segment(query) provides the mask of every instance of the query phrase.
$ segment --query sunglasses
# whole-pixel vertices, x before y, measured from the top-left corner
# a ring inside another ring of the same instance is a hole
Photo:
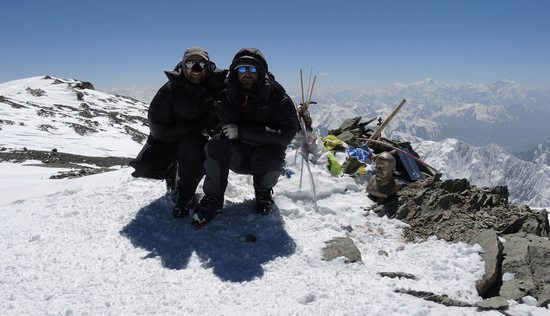
[[[252,66],[239,66],[238,68],[237,66],[237,71],[242,74],[244,74],[247,70],[251,73],[256,73],[257,71],[256,67]]]
[[[203,70],[206,66],[206,62],[204,61],[187,61],[186,63],[185,61],[185,66],[189,69],[195,68],[196,69],[199,71]],[[200,69],[198,69],[194,66],[200,67]]]

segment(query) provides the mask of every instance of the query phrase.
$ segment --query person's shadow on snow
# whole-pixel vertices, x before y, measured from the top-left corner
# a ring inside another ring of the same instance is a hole
[[[241,203],[225,206],[222,213],[218,214],[212,221],[199,229],[192,227],[190,218],[178,219],[173,218],[171,214],[172,206],[168,199],[163,197],[140,209],[133,220],[120,231],[121,235],[127,237],[134,246],[150,251],[143,259],[159,257],[164,267],[171,269],[185,269],[194,251],[206,267],[212,267],[214,273],[222,280],[236,282],[248,281],[264,275],[262,264],[281,256],[290,256],[295,252],[296,244],[285,230],[283,221],[276,206],[271,214],[267,216],[258,215],[254,213],[254,200],[247,200]]]

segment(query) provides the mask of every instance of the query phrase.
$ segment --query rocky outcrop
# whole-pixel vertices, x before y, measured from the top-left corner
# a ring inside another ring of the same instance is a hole
[[[485,274],[476,284],[477,292],[484,298],[499,297],[503,299],[512,299],[520,302],[526,297],[535,297],[539,306],[547,306],[550,301],[550,229],[547,210],[532,210],[526,206],[517,206],[509,203],[507,186],[499,186],[490,188],[473,186],[465,179],[454,179],[442,181],[436,176],[414,182],[399,191],[397,200],[372,207],[371,210],[379,214],[403,220],[410,225],[405,231],[405,237],[411,240],[423,239],[433,235],[451,242],[461,241],[480,245],[484,251],[480,254],[485,264]]]
[[[27,87],[26,91],[33,96],[38,97],[45,96],[46,94],[46,92],[44,90],[40,89],[33,89],[29,87]]]
[[[508,190],[504,185],[491,188],[473,186],[465,179],[454,179],[441,181],[435,176],[414,182],[398,192],[398,202],[378,209],[379,215],[387,215],[404,221],[411,225],[406,231],[405,235],[408,239],[425,238],[432,235],[450,241],[459,241],[468,242],[482,231],[488,229],[492,229],[499,234],[509,234],[519,232],[525,232],[545,237],[549,236],[550,228],[546,211],[535,211],[526,206],[516,206],[508,202]]]

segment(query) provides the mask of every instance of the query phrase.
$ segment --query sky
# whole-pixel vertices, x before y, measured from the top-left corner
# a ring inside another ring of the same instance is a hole
[[[131,88],[159,88],[166,80],[162,70],[170,69],[181,60],[184,49],[193,46],[202,46],[208,50],[213,61],[221,68],[227,67],[238,50],[243,47],[257,47],[263,52],[275,77],[290,91],[299,89],[299,70],[304,69],[306,80],[311,69],[318,78],[315,85],[320,89],[338,86],[377,88],[390,86],[396,82],[408,83],[430,78],[438,82],[451,83],[479,82],[490,83],[504,79],[515,81],[529,87],[550,88],[550,18],[550,2],[494,0],[478,1],[298,1],[145,1],[21,1],[4,1],[1,6],[3,14],[0,24],[2,47],[0,51],[0,82],[40,75],[79,79],[92,82],[98,90],[107,91]]]

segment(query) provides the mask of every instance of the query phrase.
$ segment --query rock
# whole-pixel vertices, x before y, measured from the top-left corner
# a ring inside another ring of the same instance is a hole
[[[403,278],[415,280],[418,278],[415,275],[407,273],[401,272],[378,272],[379,275],[383,277],[396,278]]]
[[[430,301],[434,302],[439,303],[446,306],[471,307],[473,306],[466,302],[461,301],[450,298],[446,295],[438,295],[430,292],[420,291],[402,289],[398,289],[394,292],[407,294],[411,295]]]
[[[342,131],[344,131],[352,129],[353,127],[358,125],[361,120],[362,117],[353,117],[355,118],[350,118],[345,120],[340,126],[339,129]]]
[[[540,291],[540,295],[539,293],[538,299],[540,306],[548,308],[550,307],[550,284],[544,284],[543,288]]]
[[[95,89],[92,83],[83,81],[78,81],[74,86],[74,88],[82,89],[86,89],[95,90]]]
[[[506,243],[504,243],[502,268],[501,273],[510,273],[514,275],[513,280],[504,280],[499,292],[499,295],[507,299],[513,299],[518,301],[525,296],[530,295],[537,298],[543,296],[541,302],[546,300],[545,297],[549,295],[547,285],[550,284],[550,240],[532,234],[520,233],[515,234],[505,235]]]
[[[502,297],[498,296],[496,296],[485,300],[476,302],[476,306],[480,309],[485,310],[504,310],[508,309],[509,305],[506,299]]]
[[[343,226],[342,224],[341,228],[346,231],[351,233],[353,231],[353,227],[350,225]]]
[[[249,233],[247,234],[243,234],[239,236],[239,240],[245,242],[251,243],[255,243],[257,241],[257,237],[254,235]]]
[[[360,147],[361,145],[361,143],[356,140],[356,136],[352,133],[349,131],[343,131],[343,132],[337,135],[335,135],[337,138],[349,145],[351,145],[355,147]]]
[[[352,239],[345,237],[336,237],[331,240],[326,242],[326,246],[323,250],[323,260],[331,261],[339,257],[343,257],[347,258],[346,262],[362,262],[361,253],[357,247],[354,243]]]
[[[351,175],[352,174],[356,173],[358,169],[362,166],[366,165],[357,159],[358,158],[352,157],[348,157],[344,163],[341,166],[343,173]]]
[[[76,92],[77,98],[77,100],[82,101],[84,98],[84,93],[83,93],[79,91]]]
[[[381,250],[378,251],[378,255],[388,257],[389,255],[386,251],[381,249]]]
[[[487,292],[495,283],[500,276],[500,264],[502,260],[502,256],[503,246],[494,230],[489,229],[482,231],[468,242],[472,245],[478,244],[483,248],[483,252],[480,254],[484,262],[485,272],[481,280],[476,281],[476,288],[480,296],[484,297]]]
[[[40,89],[33,89],[29,87],[27,87],[26,91],[30,93],[33,96],[38,97],[45,96],[46,94],[46,92],[44,90]]]
[[[442,182],[441,185],[442,188],[451,193],[458,193],[470,189],[470,184],[467,179],[461,178],[463,179],[452,179]]]

